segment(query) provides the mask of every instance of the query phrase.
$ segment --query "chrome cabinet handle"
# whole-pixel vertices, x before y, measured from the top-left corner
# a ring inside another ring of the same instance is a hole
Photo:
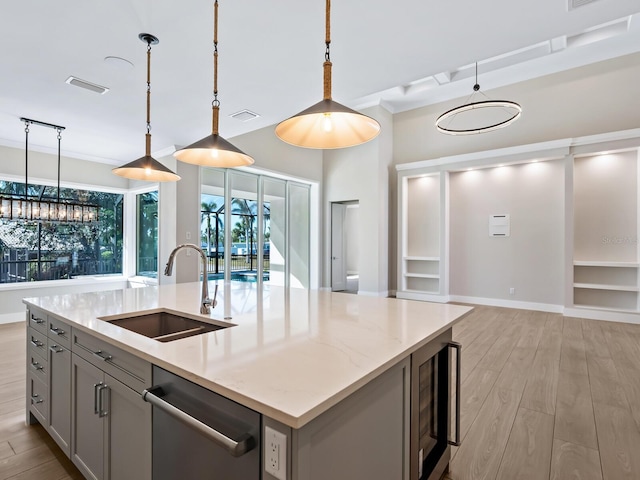
[[[31,396],[31,403],[34,404],[39,404],[44,402],[44,399],[40,398],[38,394],[35,394]]]
[[[99,402],[98,397],[99,397],[98,393],[100,388],[103,384],[104,383],[100,382],[93,385],[94,389],[94,414],[98,415],[100,413],[99,406]]]
[[[42,324],[45,322],[44,319],[37,317],[33,314],[31,314],[31,320],[35,322],[37,324]]]
[[[43,342],[40,341],[36,339],[32,336],[31,339],[30,343],[35,346],[39,348],[43,346],[44,345]]]
[[[37,371],[45,369],[43,368],[45,367],[38,362],[33,362],[32,360],[31,364],[32,368]]]
[[[225,449],[231,455],[238,458],[251,450],[255,447],[255,439],[248,433],[243,434],[237,441],[214,429],[193,417],[169,403],[161,398],[165,394],[161,387],[154,387],[149,389],[145,389],[142,393],[143,400],[164,411],[178,420],[195,429],[215,443]]]
[[[113,358],[112,355],[106,354],[100,350],[91,353],[95,356],[101,360],[104,361],[108,361],[112,359]]]
[[[60,353],[64,351],[64,349],[56,345],[52,345],[50,348],[51,351],[55,353]]]
[[[455,440],[448,440],[448,444],[455,446],[461,446],[461,430],[460,426],[461,404],[461,360],[462,346],[459,342],[449,342],[448,346],[456,350],[456,411],[455,434]]]
[[[50,331],[55,334],[58,335],[62,335],[66,332],[62,329],[57,327],[50,327]]]
[[[101,418],[107,416],[109,412],[104,406],[104,404],[109,402],[103,402],[104,399],[103,392],[109,392],[109,387],[105,384],[103,384],[98,387],[97,391],[98,399],[98,416]]]

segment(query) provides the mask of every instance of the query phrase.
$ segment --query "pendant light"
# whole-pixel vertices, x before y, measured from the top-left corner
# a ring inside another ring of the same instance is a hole
[[[217,83],[218,77],[218,39],[217,35],[218,23],[218,1],[214,1],[214,52],[213,56],[214,64],[214,77],[212,111],[212,134],[186,147],[175,152],[174,156],[180,161],[187,163],[201,166],[216,167],[237,167],[250,165],[254,163],[254,159],[237,148],[219,135],[219,115],[220,103],[218,99],[218,87]]]
[[[15,195],[0,197],[0,219],[28,221],[41,221],[61,223],[92,223],[98,221],[98,206],[82,202],[62,200],[60,196],[61,146],[61,133],[65,127],[22,117],[20,120],[25,123],[25,185],[24,196]],[[41,126],[57,130],[57,194],[56,199],[42,199],[42,194],[36,198],[28,196],[29,187],[28,174],[29,125]]]
[[[151,156],[150,95],[151,95],[150,80],[151,46],[159,43],[158,38],[148,33],[140,33],[138,38],[147,44],[147,89],[146,120],[147,126],[145,156],[112,170],[114,174],[130,179],[137,180],[157,182],[165,182],[178,181],[181,177],[163,165]]]
[[[355,146],[370,141],[380,133],[380,124],[374,119],[360,113],[332,100],[331,95],[331,72],[332,64],[330,58],[330,0],[326,0],[326,23],[324,75],[324,96],[323,100],[292,117],[281,122],[276,128],[275,132],[278,137],[285,142],[300,147],[320,149],[331,149]]]
[[[521,116],[522,109],[520,105],[514,102],[505,100],[492,100],[480,91],[480,86],[478,83],[478,65],[476,61],[475,68],[475,83],[473,89],[474,91],[464,104],[448,111],[439,116],[435,123],[436,127],[440,132],[451,135],[469,135],[488,132],[506,127],[517,120]],[[503,116],[498,120],[490,121],[471,128],[457,127],[453,127],[453,121],[461,114],[481,109],[490,110]],[[472,101],[477,92],[483,95],[487,100],[477,101]]]

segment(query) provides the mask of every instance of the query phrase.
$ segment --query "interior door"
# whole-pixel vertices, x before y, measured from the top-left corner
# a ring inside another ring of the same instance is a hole
[[[331,210],[331,278],[332,280],[331,285],[332,291],[341,291],[346,289],[347,278],[345,249],[346,250],[344,233],[345,229],[346,205],[338,203],[332,203]]]

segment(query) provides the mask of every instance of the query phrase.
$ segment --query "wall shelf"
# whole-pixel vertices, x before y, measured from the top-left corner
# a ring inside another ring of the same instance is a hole
[[[597,267],[602,267],[625,268],[638,268],[640,265],[640,263],[636,262],[621,262],[599,261],[574,261],[574,266]]]
[[[600,155],[595,153],[573,158],[573,242],[572,283],[573,307],[602,311],[640,314],[640,253],[637,240],[640,226],[638,196],[640,182],[639,157],[637,148]]]
[[[603,290],[616,291],[639,292],[640,288],[636,286],[614,285],[601,284],[579,283],[574,283],[574,288],[584,289]]]
[[[432,274],[412,273],[405,273],[404,276],[406,277],[419,278],[423,278],[438,279],[441,277],[437,274]]]
[[[440,259],[446,258],[446,251],[442,225],[444,221],[443,202],[446,179],[446,173],[438,173],[426,175],[407,172],[399,175],[398,180],[399,203],[398,246],[398,286],[396,297],[433,301],[435,297],[443,296],[443,292],[446,288],[446,267]]]

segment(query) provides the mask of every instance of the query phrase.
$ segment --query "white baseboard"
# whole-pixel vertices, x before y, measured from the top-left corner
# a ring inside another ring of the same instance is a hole
[[[564,309],[564,316],[607,321],[640,324],[640,314],[610,311],[599,309],[578,308],[572,307],[568,307]]]
[[[19,312],[3,314],[0,314],[0,324],[6,324],[11,323],[22,322],[26,321],[26,315],[24,311]]]
[[[326,292],[330,292],[332,291],[331,287],[322,287],[318,290]]]
[[[482,305],[510,308],[531,310],[554,313],[565,313],[564,305],[547,304],[531,302],[517,301],[499,299],[450,295],[449,297],[449,301]]]
[[[358,295],[364,296],[375,297],[381,297],[385,298],[389,296],[389,292],[388,291],[376,292],[372,292],[368,291],[358,290]]]
[[[432,294],[424,293],[420,293],[401,291],[396,291],[396,298],[403,299],[423,301],[441,303],[446,303],[450,301],[450,297],[446,295]]]

